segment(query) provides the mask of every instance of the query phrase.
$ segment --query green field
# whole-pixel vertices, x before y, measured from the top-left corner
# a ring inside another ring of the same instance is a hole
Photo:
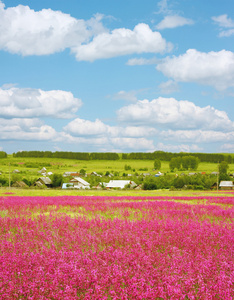
[[[154,162],[151,160],[123,160],[121,159],[117,161],[103,160],[97,160],[81,161],[69,159],[45,158],[19,158],[8,155],[8,158],[0,160],[0,172],[3,174],[7,174],[14,171],[15,169],[19,170],[21,174],[36,176],[38,175],[38,171],[44,166],[46,167],[47,171],[62,174],[67,171],[74,171],[78,172],[82,169],[85,169],[86,173],[96,172],[105,174],[108,171],[112,173],[119,172],[121,176],[123,172],[124,173],[141,173],[148,172],[152,174],[156,173],[153,168],[154,168]],[[218,164],[214,163],[207,163],[203,162],[200,163],[196,172],[204,172],[209,173],[218,171]],[[161,162],[161,167],[160,171],[163,173],[171,173],[169,166],[169,162]],[[229,164],[229,172],[232,173],[234,172],[234,164]],[[177,174],[184,173],[188,173],[192,171],[176,171]],[[131,166],[131,170],[125,171],[125,165]],[[36,164],[36,167],[27,167],[26,163],[27,164]]]

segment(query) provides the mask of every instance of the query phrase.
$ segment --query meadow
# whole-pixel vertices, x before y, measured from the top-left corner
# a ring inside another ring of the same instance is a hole
[[[82,160],[47,158],[34,158],[26,157],[28,158],[14,157],[8,154],[8,158],[0,159],[0,171],[3,174],[7,174],[15,169],[18,169],[22,175],[29,176],[38,176],[38,171],[44,166],[49,171],[55,173],[62,174],[67,171],[74,171],[78,172],[83,168],[87,173],[96,172],[105,174],[107,171],[112,173],[117,172],[121,175],[125,172],[126,173],[132,173],[136,172],[140,173],[145,172],[149,172],[153,174],[158,171],[154,171],[154,161],[150,160],[129,160],[121,159],[116,161],[112,160],[90,160],[88,161]],[[218,163],[211,163],[201,162],[198,167],[197,172],[207,172],[205,173],[217,172],[218,168]],[[192,171],[178,171],[171,173],[168,161],[162,161],[160,171],[164,173],[174,174],[187,173]],[[234,164],[229,164],[229,172],[234,174]],[[125,165],[130,166],[132,170],[125,170]]]
[[[61,192],[51,190],[35,191],[34,195],[25,195],[28,191],[1,189],[0,199],[0,293],[3,299],[135,299],[234,299],[234,225],[233,221],[234,211],[234,193],[226,191],[212,192],[187,192],[141,191],[128,193],[120,191],[95,193],[95,191],[77,191],[75,196],[66,191]]]

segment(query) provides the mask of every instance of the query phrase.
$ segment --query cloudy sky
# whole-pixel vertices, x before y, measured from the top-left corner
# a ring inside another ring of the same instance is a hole
[[[10,153],[25,150],[92,152],[135,152],[160,150],[174,152],[186,151],[191,152],[234,152],[234,2],[229,0],[214,0],[210,1],[198,0],[149,0],[145,1],[127,0],[112,1],[108,0],[39,0],[0,0],[0,150]]]

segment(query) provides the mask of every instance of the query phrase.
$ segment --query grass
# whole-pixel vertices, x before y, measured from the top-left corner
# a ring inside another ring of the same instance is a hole
[[[154,161],[150,160],[123,160],[121,159],[117,161],[101,160],[81,161],[68,159],[46,158],[15,158],[11,155],[8,155],[8,158],[4,159],[0,159],[0,171],[3,174],[9,174],[9,168],[11,173],[13,170],[18,169],[22,175],[33,176],[38,176],[38,172],[44,165],[48,171],[55,173],[62,174],[67,171],[73,171],[78,172],[82,169],[85,169],[86,173],[90,173],[94,171],[103,173],[104,174],[108,171],[112,173],[114,172],[127,173],[134,173],[133,168],[137,173],[148,172],[155,173],[154,169]],[[207,163],[201,162],[198,167],[197,172],[204,172],[209,173],[217,171],[218,165],[214,163]],[[161,172],[166,173],[170,173],[169,162],[163,161],[161,163]],[[26,167],[26,163],[38,164],[40,166],[37,168],[30,168]],[[234,173],[234,164],[229,164],[229,172]],[[131,166],[131,170],[125,170],[125,165]],[[175,173],[180,174],[181,172],[188,173],[192,171],[178,171]],[[144,169],[145,167],[149,171],[142,171],[139,169]]]
[[[223,191],[219,190],[218,193],[216,190],[206,191],[198,191],[184,190],[178,191],[160,190],[144,191],[146,190],[72,190],[50,189],[22,189],[16,188],[0,187],[0,197],[17,196],[42,196],[46,197],[51,196],[65,196],[63,195],[72,196],[131,196],[141,196],[145,197],[156,196],[170,196],[174,197],[181,196],[230,196],[234,195],[227,191]]]

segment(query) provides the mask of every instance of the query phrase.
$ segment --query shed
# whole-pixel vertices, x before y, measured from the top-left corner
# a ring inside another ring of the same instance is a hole
[[[221,181],[219,185],[219,187],[223,190],[230,190],[234,189],[234,186],[232,181]]]
[[[21,188],[25,188],[29,186],[23,181],[17,181],[13,183],[12,186],[13,187]]]
[[[74,187],[74,188],[81,189],[90,189],[90,184],[86,181],[83,179],[79,177],[75,177],[68,182],[71,183],[72,183]]]
[[[45,186],[50,187],[52,186],[52,182],[50,178],[48,177],[41,177],[33,184],[36,186],[40,187]]]
[[[111,181],[107,184],[106,188],[111,189],[111,188],[115,188],[124,189],[126,185],[130,185],[131,188],[133,188],[137,186],[137,185],[134,181],[128,180],[109,180]]]

